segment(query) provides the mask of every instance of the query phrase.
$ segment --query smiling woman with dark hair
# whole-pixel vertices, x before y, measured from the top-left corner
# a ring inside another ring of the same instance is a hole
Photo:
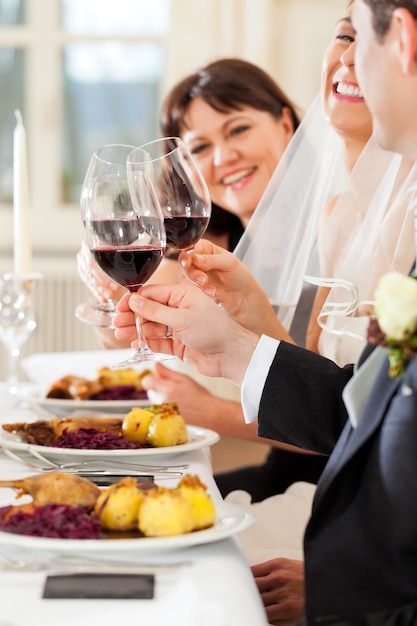
[[[226,194],[227,186],[221,187],[215,183],[211,165],[214,151],[219,143],[212,131],[217,127],[210,127],[210,119],[219,120],[224,124],[231,124],[237,113],[250,109],[269,115],[271,119],[278,122],[287,120],[292,133],[296,130],[300,122],[300,117],[296,107],[270,75],[253,63],[237,58],[224,58],[211,63],[191,74],[175,85],[164,100],[160,116],[160,131],[163,136],[181,136],[187,142],[210,188],[213,204],[213,211],[205,237],[231,250],[236,246],[247,222],[259,201],[269,179],[271,170],[261,182],[252,182],[251,187],[255,187],[253,193],[243,189],[235,194]],[[242,141],[250,131],[255,138],[258,132],[256,126],[251,131],[244,126],[235,124],[236,128],[230,127],[230,138],[242,136]],[[285,136],[283,144],[277,134],[277,142],[271,142],[274,147],[273,160],[276,164],[288,140]],[[202,115],[208,114],[201,121],[197,116],[200,110]],[[243,206],[242,194],[248,195]],[[275,134],[272,128],[272,140]],[[220,114],[212,117],[213,113]],[[242,206],[246,207],[242,213]]]

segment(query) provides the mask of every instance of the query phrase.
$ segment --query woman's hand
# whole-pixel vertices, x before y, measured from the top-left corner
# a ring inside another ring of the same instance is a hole
[[[301,618],[305,612],[305,594],[304,571],[304,562],[282,558],[277,558],[251,567],[252,572],[266,610],[267,616],[269,621],[278,620],[293,620]]]
[[[213,428],[222,427],[223,423],[226,418],[220,406],[226,401],[214,395],[190,376],[167,367],[160,363],[155,363],[154,373],[144,377],[142,381],[143,388],[158,394],[163,402],[177,402],[181,414],[187,423],[205,428]],[[245,426],[242,415],[240,410],[239,415],[239,422]]]
[[[131,340],[135,346],[134,312],[142,318],[142,331],[151,350],[175,355],[183,360],[192,364],[202,373],[211,376],[222,376],[229,379],[236,384],[240,385],[253,352],[260,337],[237,325],[216,303],[195,287],[190,285],[176,284],[178,285],[146,285],[139,290],[138,294],[123,297],[117,307],[119,313],[115,317],[116,337],[122,341]],[[172,335],[167,339],[168,326]]]
[[[180,278],[181,282],[190,281],[221,305],[230,315],[234,320],[247,329],[260,334],[264,333],[277,338],[292,341],[277,319],[266,294],[243,263],[231,253],[207,240],[202,239],[195,246],[193,252],[182,252],[179,259],[186,275]]]
[[[206,410],[202,411],[202,406],[206,407],[214,397],[209,391],[186,374],[179,372],[167,367],[160,363],[155,363],[154,369],[154,373],[144,377],[142,380],[142,385],[145,390],[155,392],[161,397],[163,402],[172,402],[176,401],[180,406],[180,411],[186,422],[200,426],[207,427],[212,427],[205,423],[200,423],[200,418],[205,419]]]
[[[99,302],[105,302],[108,300],[118,301],[127,290],[119,284],[111,280],[108,275],[107,276],[95,262],[88,246],[86,242],[82,242],[81,247],[77,255],[77,267],[79,275],[82,281],[88,288],[95,300]]]
[[[221,303],[227,311],[233,311],[238,309],[241,302],[248,295],[251,290],[261,289],[245,266],[230,252],[214,244],[210,240],[201,239],[191,252],[184,251],[179,255],[179,260],[184,271],[181,282],[190,282],[196,285],[212,298]]]

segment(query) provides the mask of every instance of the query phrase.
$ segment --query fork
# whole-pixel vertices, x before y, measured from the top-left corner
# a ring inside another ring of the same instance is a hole
[[[30,449],[27,451],[47,465],[55,468],[56,469],[87,468],[95,468],[100,469],[107,468],[138,471],[160,471],[162,472],[172,470],[185,470],[189,468],[189,464],[175,465],[170,466],[141,464],[110,460],[90,460],[74,463],[76,462],[60,463],[54,462],[49,459],[36,450]]]
[[[33,463],[28,460],[22,458],[15,453],[8,449],[3,447],[2,450],[6,456],[7,456],[13,460],[18,462],[35,471],[45,471],[45,468],[41,467],[39,464]]]
[[[115,475],[126,476],[127,472],[132,475],[149,477],[149,470],[143,471],[118,468],[118,471],[112,468],[107,468],[104,464],[95,468],[87,466],[83,463],[75,463],[61,464],[55,463],[45,458],[45,464],[41,465],[30,461],[19,456],[14,452],[8,449],[4,449],[5,454],[14,460],[24,465],[34,471],[41,472],[64,471],[76,474],[81,474],[85,476],[105,476],[109,474]],[[178,471],[164,471],[154,473],[153,478],[158,479],[182,477],[183,473]]]
[[[161,573],[175,570],[186,567],[191,566],[193,562],[189,560],[169,563],[153,563],[112,560],[104,560],[80,557],[70,557],[58,556],[47,559],[25,560],[21,558],[16,559],[0,554],[0,571],[39,571],[62,570],[69,570],[72,572],[92,572],[125,573],[135,573],[139,574],[156,572]]]

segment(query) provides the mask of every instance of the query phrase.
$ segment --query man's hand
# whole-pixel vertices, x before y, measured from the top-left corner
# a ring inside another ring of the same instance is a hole
[[[202,373],[211,376],[221,376],[227,378],[239,386],[260,337],[246,330],[233,321],[224,310],[217,306],[215,302],[194,286],[181,284],[173,285],[150,285],[141,288],[137,294],[122,298],[118,306],[119,313],[115,316],[116,337],[120,340],[134,340],[134,313],[142,318],[142,332],[151,350],[175,355],[183,360],[192,364]],[[170,337],[166,338],[168,328]]]
[[[293,620],[301,618],[305,612],[305,595],[304,572],[304,562],[282,558],[278,558],[255,566],[251,568],[257,586],[270,621],[282,619]]]

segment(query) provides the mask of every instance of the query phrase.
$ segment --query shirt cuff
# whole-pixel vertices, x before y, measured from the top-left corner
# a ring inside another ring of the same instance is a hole
[[[267,376],[280,342],[278,340],[262,335],[253,354],[245,374],[241,388],[241,401],[245,422],[249,423],[257,421],[260,401]]]

